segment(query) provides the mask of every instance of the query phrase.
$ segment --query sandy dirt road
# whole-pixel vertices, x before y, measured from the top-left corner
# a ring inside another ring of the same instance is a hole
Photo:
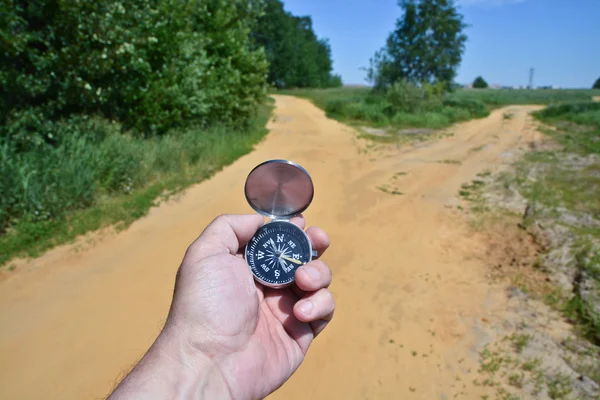
[[[218,213],[250,213],[242,191],[246,175],[255,165],[269,158],[287,158],[302,164],[312,175],[316,189],[315,201],[305,214],[308,224],[319,225],[328,232],[333,243],[325,258],[335,273],[332,288],[337,300],[336,317],[326,332],[318,338],[297,374],[271,398],[282,399],[375,399],[408,398],[431,399],[479,398],[479,388],[472,384],[478,365],[478,349],[494,335],[485,325],[501,317],[505,299],[502,287],[490,285],[486,277],[487,261],[479,256],[486,244],[471,233],[463,218],[455,211],[458,188],[484,170],[501,168],[513,155],[514,149],[535,139],[535,127],[528,114],[532,107],[511,107],[495,111],[488,118],[461,124],[449,129],[453,135],[411,147],[383,148],[357,139],[354,130],[328,118],[308,101],[279,95],[269,136],[253,151],[208,180],[189,189],[178,198],[163,204],[119,234],[95,235],[96,243],[64,246],[51,251],[39,259],[22,262],[0,285],[0,399],[100,399],[110,391],[117,377],[134,363],[152,342],[166,317],[176,270],[187,246]],[[377,188],[389,184],[404,194],[394,196]],[[502,117],[505,111],[514,114],[510,121]]]

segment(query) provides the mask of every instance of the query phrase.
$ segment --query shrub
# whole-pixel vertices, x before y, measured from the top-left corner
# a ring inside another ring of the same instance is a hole
[[[92,206],[107,195],[128,194],[135,190],[174,176],[183,179],[199,165],[208,170],[217,166],[229,163],[249,150],[251,146],[264,132],[253,118],[252,129],[244,130],[227,127],[214,127],[206,129],[192,126],[151,138],[141,138],[126,133],[122,135],[120,125],[98,118],[74,118],[54,123],[54,134],[61,139],[58,145],[43,143],[26,152],[16,151],[14,142],[0,137],[0,230],[3,234],[11,226],[29,222],[54,221],[63,219],[73,211]]]
[[[445,106],[441,109],[441,113],[447,117],[451,122],[455,122],[466,121],[474,117],[469,110],[465,108],[458,108]]]
[[[473,99],[463,98],[446,98],[443,102],[443,106],[459,109],[463,109],[467,110],[472,116],[477,117],[482,117],[487,115],[487,110],[486,106],[482,101]]]
[[[443,91],[441,84],[433,85],[426,83],[419,86],[401,80],[395,83],[386,89],[385,96],[390,105],[397,111],[410,112],[416,112],[426,110],[433,110],[441,104],[441,99]]]
[[[472,86],[475,88],[481,89],[486,88],[488,87],[488,83],[480,76],[478,76],[473,82]]]
[[[555,105],[550,106],[537,112],[535,114],[545,118],[557,117],[560,116],[576,114],[585,112],[589,112],[600,111],[600,102],[574,102]]]
[[[123,3],[115,0],[83,1],[34,0],[26,2],[16,1],[0,3],[0,28],[3,40],[0,56],[0,85],[2,92],[0,103],[0,133],[20,142],[17,151],[44,142],[53,143],[51,123],[76,114],[97,114],[120,121],[126,129],[132,128],[140,134],[164,133],[170,127],[187,124],[191,121],[205,125],[221,122],[244,124],[255,111],[257,101],[264,95],[267,66],[263,49],[251,49],[249,32],[261,9],[258,3],[249,5],[236,0],[220,0],[209,2],[194,0],[182,3],[175,0],[137,0]]]
[[[349,101],[345,99],[339,99],[335,98],[337,99],[332,99],[327,101],[324,108],[327,114],[331,116],[344,117],[345,115],[345,109]]]

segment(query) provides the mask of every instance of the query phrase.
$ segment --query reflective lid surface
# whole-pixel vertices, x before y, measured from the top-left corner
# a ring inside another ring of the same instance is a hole
[[[247,201],[255,211],[270,218],[290,218],[301,213],[309,207],[314,195],[314,187],[309,174],[304,168],[290,161],[284,160],[271,160],[260,164],[251,171],[247,178],[244,191]]]

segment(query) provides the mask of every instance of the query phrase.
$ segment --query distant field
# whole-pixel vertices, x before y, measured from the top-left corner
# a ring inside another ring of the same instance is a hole
[[[594,97],[600,97],[600,90],[582,89],[533,90],[521,89],[511,90],[507,89],[461,89],[447,95],[446,98],[460,100],[465,99],[474,100],[478,100],[490,105],[531,104],[548,104],[577,101],[585,101],[590,100]],[[303,89],[283,90],[277,91],[277,93],[286,94],[307,98],[311,100],[320,107],[324,108],[328,101],[347,97],[355,99],[364,99],[369,96],[371,89],[367,87],[341,87],[343,88],[323,89]]]
[[[500,106],[514,104],[540,104],[545,105],[557,103],[580,101],[591,101],[593,96],[600,96],[600,90],[570,89],[560,89],[556,90],[542,89],[531,90],[523,89],[514,90],[502,89],[461,89],[447,96],[450,98],[459,99],[474,99],[482,101],[486,104]]]
[[[326,111],[328,116],[355,125],[365,125],[377,127],[408,128],[421,128],[440,129],[461,121],[487,116],[490,110],[496,107],[513,104],[553,104],[557,103],[591,101],[593,96],[600,96],[600,90],[521,90],[489,89],[462,89],[425,104],[411,103],[410,109],[392,104],[386,94],[374,94],[369,87],[345,87],[332,89],[300,89],[276,92],[310,99],[315,105]]]

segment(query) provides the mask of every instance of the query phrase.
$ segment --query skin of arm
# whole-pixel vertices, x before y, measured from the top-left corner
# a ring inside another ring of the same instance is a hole
[[[256,283],[246,263],[238,253],[262,224],[264,219],[258,215],[224,215],[215,219],[189,247],[178,271],[172,303],[166,323],[156,340],[141,360],[110,395],[108,399],[260,399],[275,391],[292,375],[302,362],[312,341],[326,326],[333,316],[335,305],[333,296],[328,289],[331,279],[331,269],[319,259],[301,266],[296,272],[294,285],[283,289],[271,289]],[[306,231],[315,249],[321,254],[329,247],[329,238],[320,228],[311,227]],[[304,230],[304,219],[300,216],[290,221]]]

